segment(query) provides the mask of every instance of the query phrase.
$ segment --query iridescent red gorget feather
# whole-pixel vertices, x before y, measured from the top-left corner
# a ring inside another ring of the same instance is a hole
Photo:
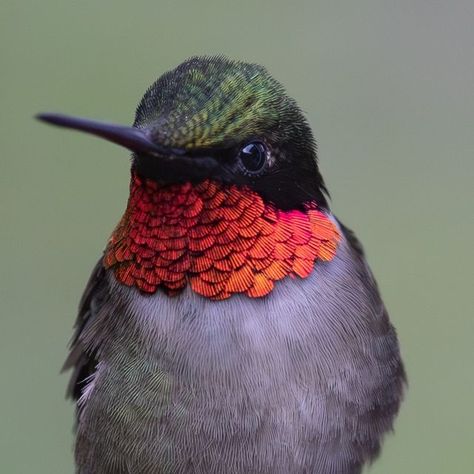
[[[276,282],[287,276],[307,277],[312,271],[317,260],[331,260],[335,253],[339,236],[335,225],[315,202],[301,203],[307,195],[316,201],[323,185],[317,169],[311,132],[296,104],[285,95],[283,88],[258,66],[226,62],[223,69],[221,60],[208,62],[205,66],[198,60],[191,60],[188,66],[176,71],[176,81],[187,84],[179,94],[164,93],[169,85],[166,78],[147,92],[138,108],[134,126],[145,131],[145,140],[150,139],[156,144],[199,156],[205,150],[226,150],[230,162],[245,165],[232,144],[248,145],[254,136],[264,141],[272,158],[271,169],[281,169],[294,159],[299,187],[292,187],[293,180],[283,180],[284,193],[292,194],[298,210],[284,211],[264,200],[237,166],[233,172],[237,182],[246,182],[247,186],[227,185],[207,180],[194,184],[173,184],[175,177],[173,173],[163,180],[166,158],[142,153],[135,154],[130,198],[127,210],[109,242],[104,261],[106,267],[112,269],[120,282],[151,294],[161,287],[174,294],[189,284],[194,291],[204,296],[220,300],[239,292],[253,298],[269,294]],[[255,179],[276,194],[282,183],[273,183],[267,172]],[[194,165],[191,159],[188,170],[181,167],[178,174],[184,181],[188,171],[192,174]],[[153,166],[157,167],[156,175],[168,185],[158,185],[156,180],[138,177],[154,177]],[[213,155],[208,156],[216,167],[221,166],[222,157]],[[304,191],[300,200],[297,192],[300,188]],[[179,155],[174,163],[179,164],[183,155]]]
[[[257,193],[248,188],[225,185],[208,180],[195,185],[188,183],[160,187],[156,182],[133,175],[127,210],[111,237],[104,258],[105,268],[112,268],[118,281],[129,286],[135,286],[145,293],[154,293],[160,286],[172,294],[180,291],[189,283],[196,293],[217,300],[225,299],[236,293],[243,293],[250,297],[260,297],[270,293],[275,282],[287,276],[306,278],[312,271],[316,260],[329,261],[335,254],[339,236],[335,224],[314,204],[309,203],[304,211],[282,211],[264,202]]]

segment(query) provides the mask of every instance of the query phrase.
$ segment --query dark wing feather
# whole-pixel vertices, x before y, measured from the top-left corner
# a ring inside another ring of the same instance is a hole
[[[97,363],[95,351],[87,351],[81,341],[81,335],[85,329],[95,318],[107,298],[107,288],[105,274],[105,270],[101,258],[97,263],[94,268],[87,284],[80,302],[78,316],[75,325],[75,331],[70,346],[70,353],[63,366],[63,371],[73,368],[73,372],[67,390],[67,396],[77,401],[81,395],[83,389],[90,377],[95,371]]]
[[[337,221],[346,239],[351,247],[357,254],[361,258],[365,257],[364,249],[361,243],[358,239],[353,231],[343,224],[340,220],[336,218]]]

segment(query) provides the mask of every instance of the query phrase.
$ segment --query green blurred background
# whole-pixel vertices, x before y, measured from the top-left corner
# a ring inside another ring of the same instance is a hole
[[[399,335],[411,385],[393,435],[388,437],[381,459],[370,469],[370,473],[474,473],[473,231],[474,125],[474,2],[470,1],[328,1],[286,2],[140,1],[0,0],[0,210],[1,216],[0,423],[0,473],[72,473],[73,407],[63,398],[68,376],[59,375],[79,298],[92,267],[123,210],[127,198],[129,163],[125,150],[93,138],[47,127],[31,119],[39,111],[60,111],[130,124],[142,93],[155,78],[193,54],[220,53],[266,65],[303,107],[317,135],[321,167],[332,195],[334,212],[356,231],[364,243]]]

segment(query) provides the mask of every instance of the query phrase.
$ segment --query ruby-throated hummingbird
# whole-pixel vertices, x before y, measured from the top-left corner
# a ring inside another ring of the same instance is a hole
[[[379,453],[383,435],[391,429],[402,398],[405,377],[396,336],[358,239],[330,213],[326,189],[317,165],[315,143],[309,125],[297,105],[263,67],[218,57],[195,57],[160,77],[146,92],[137,109],[134,125],[129,127],[54,114],[39,115],[44,122],[97,135],[132,150],[130,195],[127,208],[96,266],[83,295],[67,367],[74,368],[69,392],[77,404],[76,464],[78,473],[177,473],[356,474]]]

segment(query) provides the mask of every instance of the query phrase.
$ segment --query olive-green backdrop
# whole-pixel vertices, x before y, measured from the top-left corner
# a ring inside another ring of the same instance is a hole
[[[128,152],[89,136],[48,128],[31,118],[39,111],[60,111],[130,124],[140,95],[156,77],[191,55],[218,53],[265,64],[304,108],[318,138],[321,167],[331,193],[334,212],[361,237],[399,335],[410,381],[409,391],[393,435],[388,436],[382,456],[369,471],[373,474],[437,474],[474,472],[474,346],[473,217],[474,193],[474,3],[470,1],[264,1],[252,2],[196,1],[0,0],[0,474],[60,474],[73,472],[72,443],[73,407],[63,398],[68,375],[59,375],[79,298],[90,271],[124,207],[128,189]]]

